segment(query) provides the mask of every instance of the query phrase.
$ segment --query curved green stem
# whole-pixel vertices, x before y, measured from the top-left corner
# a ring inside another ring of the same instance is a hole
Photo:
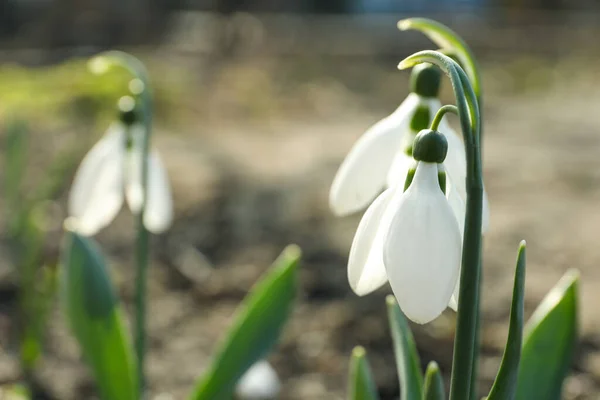
[[[458,116],[459,112],[457,107],[453,105],[443,105],[437,112],[433,120],[432,121],[430,128],[432,130],[438,130],[439,125],[441,122],[446,113],[452,113]]]
[[[442,69],[450,78],[457,104],[462,133],[464,137],[467,165],[466,178],[467,198],[460,284],[459,300],[450,392],[450,400],[469,400],[471,393],[471,377],[476,375],[477,369],[478,342],[479,297],[481,254],[481,231],[483,184],[479,140],[481,122],[477,98],[466,74],[454,60],[436,51],[422,51],[407,58],[400,63],[399,68],[404,69],[423,62],[433,63]]]
[[[478,101],[480,103],[482,93],[481,78],[476,60],[471,50],[464,40],[456,33],[446,26],[436,21],[425,18],[410,18],[408,19],[400,20],[397,25],[401,31],[410,30],[416,30],[421,32],[440,47],[443,51],[450,51],[455,54],[461,65],[469,77],[472,86]]]
[[[138,398],[142,398],[145,388],[145,373],[146,333],[147,273],[149,258],[149,233],[145,227],[143,221],[147,200],[148,162],[148,157],[150,145],[150,137],[152,130],[152,99],[147,70],[141,61],[128,53],[117,51],[109,51],[94,57],[91,61],[91,69],[101,73],[114,65],[125,68],[136,78],[140,80],[143,86],[141,92],[136,93],[141,104],[141,111],[145,133],[143,137],[142,148],[142,202],[139,213],[135,217],[135,227],[137,234],[135,249],[136,270],[135,291],[135,320],[134,337],[137,360],[137,369],[139,390]]]
[[[461,66],[467,74],[476,97],[479,108],[480,116],[483,111],[483,106],[481,76],[478,65],[472,51],[463,39],[455,32],[446,26],[436,21],[425,18],[410,18],[399,21],[397,25],[401,31],[410,30],[416,30],[421,32],[440,47],[440,51],[449,55],[455,56]],[[480,129],[480,142],[482,141],[483,133]]]

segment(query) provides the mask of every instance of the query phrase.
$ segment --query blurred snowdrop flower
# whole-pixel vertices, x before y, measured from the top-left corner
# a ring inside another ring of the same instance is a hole
[[[142,124],[136,122],[133,107],[133,98],[126,97],[127,106],[122,106],[122,121],[114,122],[103,137],[86,155],[77,170],[69,196],[68,205],[69,215],[75,218],[78,233],[85,235],[92,236],[112,222],[125,200],[132,213],[137,214],[141,211],[143,203],[143,189],[142,176],[145,130]],[[157,153],[151,149],[148,155],[147,162],[148,174],[147,187],[148,191],[143,219],[145,227],[154,234],[164,232],[171,225],[173,217],[172,197],[166,171]]]
[[[383,285],[388,279],[401,308],[408,318],[418,323],[427,323],[441,314],[448,305],[456,285],[460,269],[462,240],[458,221],[448,199],[440,187],[439,165],[443,162],[448,150],[448,142],[443,134],[436,131],[424,130],[416,137],[413,154],[417,163],[416,170],[405,192],[400,184],[387,189],[368,208],[360,222],[351,247],[348,268],[349,283],[357,294],[364,295]]]
[[[276,399],[280,391],[280,382],[276,372],[267,361],[262,360],[255,363],[240,379],[237,384],[235,392],[237,398],[241,400],[271,400]]]

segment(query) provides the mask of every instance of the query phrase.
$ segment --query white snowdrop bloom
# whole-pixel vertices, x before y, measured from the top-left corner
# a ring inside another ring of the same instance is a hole
[[[395,296],[401,308],[408,318],[418,323],[427,323],[441,314],[447,306],[453,293],[459,275],[461,256],[461,236],[456,218],[447,200],[439,186],[437,168],[435,164],[424,162],[419,162],[413,181],[408,189],[394,202],[390,204],[389,213],[393,214],[384,242],[383,257],[389,281]]]
[[[236,386],[235,394],[238,399],[243,400],[271,400],[277,398],[281,388],[280,382],[276,372],[267,361],[263,360],[257,362],[241,377]]]
[[[411,79],[411,93],[392,114],[376,123],[364,133],[354,145],[342,163],[333,181],[329,196],[330,207],[335,214],[340,216],[347,215],[366,208],[386,186],[393,186],[396,178],[401,176],[400,181],[404,182],[402,176],[406,174],[406,164],[412,158],[406,148],[411,147],[414,135],[422,129],[427,128],[437,109],[430,111],[441,104],[437,99],[442,73],[435,67],[428,64],[422,64],[413,68]],[[424,109],[426,114],[421,114]]]
[[[438,96],[441,72],[436,67],[426,64],[420,64],[414,68],[411,78],[412,92],[394,113],[378,122],[366,131],[353,146],[341,165],[333,181],[329,196],[330,209],[338,216],[348,215],[366,208],[384,188],[404,184],[408,170],[413,163],[410,149],[415,135],[422,129],[428,128],[431,121],[441,106]],[[448,143],[448,154],[443,164],[448,177],[462,201],[466,203],[466,156],[464,144],[461,138],[444,117],[441,122],[438,131],[444,134]],[[484,190],[482,224],[482,233],[487,232],[489,225],[489,208],[487,196]],[[418,115],[423,109],[427,110],[425,116]]]
[[[401,194],[405,186],[399,184],[394,187],[388,189],[378,196],[362,217],[356,232],[350,252],[348,264],[348,277],[350,286],[357,295],[364,296],[376,290],[385,284],[388,280],[382,256],[383,236],[386,230],[385,226],[389,226],[391,215],[384,213],[394,195],[399,190]],[[446,184],[447,198],[457,222],[462,237],[465,213],[465,205],[454,186],[453,186],[446,175]],[[406,165],[405,177],[410,173],[414,175],[417,163],[411,156]],[[438,175],[445,172],[442,164],[438,164]]]
[[[348,266],[348,276],[351,287],[358,295],[364,295],[378,288],[388,280],[403,312],[415,322],[426,323],[437,317],[448,305],[459,275],[461,256],[461,234],[458,220],[447,198],[440,187],[438,167],[446,155],[447,143],[441,134],[433,131],[424,131],[418,136],[427,139],[433,136],[434,140],[419,140],[415,144],[415,157],[419,160],[414,177],[406,192],[399,184],[386,190],[371,204],[361,220],[352,244]]]
[[[68,205],[69,215],[75,219],[79,234],[92,236],[112,222],[119,211],[125,198],[130,209],[134,214],[140,211],[143,199],[142,180],[142,165],[144,128],[138,123],[127,128],[121,121],[111,125],[102,139],[87,153],[76,172],[69,196]],[[151,151],[148,156],[148,194],[143,221],[146,228],[153,233],[162,233],[172,224],[173,210],[171,192],[166,171],[156,151]]]

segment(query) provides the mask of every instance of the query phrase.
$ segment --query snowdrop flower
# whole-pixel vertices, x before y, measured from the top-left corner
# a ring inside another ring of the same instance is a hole
[[[384,284],[388,279],[401,308],[408,318],[418,323],[426,323],[436,318],[447,307],[456,285],[460,269],[462,240],[458,222],[450,204],[440,186],[438,167],[444,160],[448,151],[448,143],[444,135],[436,131],[424,130],[415,139],[413,155],[417,163],[415,174],[406,192],[399,184],[386,190],[369,206],[361,220],[351,247],[348,269],[349,282],[354,291],[360,295],[368,293]]]
[[[237,397],[241,400],[270,400],[274,399],[278,396],[280,389],[280,382],[276,372],[267,361],[262,360],[255,363],[240,379],[237,384],[235,392]]]
[[[354,145],[340,167],[334,179],[330,192],[330,206],[335,214],[343,216],[366,208],[386,186],[391,187],[399,183],[403,184],[409,167],[412,163],[412,143],[416,134],[422,129],[427,128],[433,117],[441,105],[437,98],[441,81],[441,73],[438,68],[428,64],[422,64],[413,68],[411,79],[411,93],[391,115],[373,125]],[[456,167],[452,166],[452,170],[464,169],[465,158],[461,140],[446,124],[448,136],[452,136],[448,141],[451,147],[450,151],[459,153],[454,159],[463,162]]]
[[[337,216],[345,216],[366,208],[382,190],[404,184],[407,174],[414,162],[412,156],[412,144],[416,134],[422,129],[428,128],[431,121],[441,106],[438,97],[441,79],[441,73],[437,67],[424,63],[414,67],[411,78],[411,93],[391,115],[378,122],[366,131],[351,149],[339,168],[331,187],[329,197],[330,208]],[[466,156],[463,141],[443,118],[438,131],[444,134],[448,143],[448,153],[444,163],[444,168],[454,189],[452,196],[459,195],[463,203],[466,202]],[[489,225],[489,209],[485,193],[484,195],[482,231],[486,232]],[[456,216],[464,219],[464,214]]]
[[[122,206],[125,199],[132,213],[136,214],[141,211],[143,200],[142,167],[143,163],[143,144],[145,132],[144,127],[135,121],[133,106],[122,113],[122,121],[113,123],[104,136],[86,155],[77,170],[68,200],[69,215],[75,219],[78,232],[83,235],[93,235],[112,222]],[[171,225],[173,216],[171,192],[166,171],[156,151],[151,151],[148,155],[148,164],[147,201],[143,218],[145,228],[154,233],[162,233]]]

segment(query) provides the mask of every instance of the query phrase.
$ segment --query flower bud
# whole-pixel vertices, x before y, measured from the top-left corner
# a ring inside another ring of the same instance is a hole
[[[135,101],[132,96],[124,96],[119,99],[118,103],[119,119],[121,122],[127,126],[131,126],[138,121],[138,118]]]
[[[428,129],[423,129],[416,137],[413,146],[413,156],[415,160],[431,163],[441,163],[445,160],[448,149],[448,143],[446,138],[442,133]]]
[[[412,70],[410,82],[410,86],[411,92],[415,93],[423,97],[438,97],[441,83],[442,73],[438,67],[428,63],[422,63],[415,66]]]

